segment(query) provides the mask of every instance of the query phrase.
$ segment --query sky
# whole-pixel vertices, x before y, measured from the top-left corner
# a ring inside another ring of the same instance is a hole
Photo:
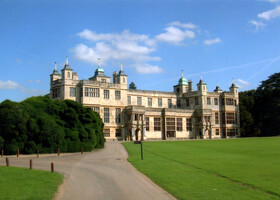
[[[173,86],[177,84],[182,73],[187,80],[192,80],[195,86],[202,77],[207,86],[209,91],[213,91],[218,83],[222,90],[228,91],[233,80],[238,86],[240,91],[255,89],[272,74],[280,71],[280,0],[207,0],[203,1],[185,0],[104,0],[96,1],[82,0],[78,1],[30,0],[21,1],[11,0],[0,0],[0,102],[6,99],[14,101],[21,101],[29,97],[48,94],[50,87],[50,75],[54,69],[54,62],[57,62],[59,72],[64,67],[66,55],[69,57],[69,65],[79,76],[79,80],[91,78],[98,65],[98,58],[101,58],[101,65],[106,75],[112,77],[113,71],[119,71],[122,63],[125,72],[128,76],[128,83],[134,82],[138,89],[165,91],[173,91]]]

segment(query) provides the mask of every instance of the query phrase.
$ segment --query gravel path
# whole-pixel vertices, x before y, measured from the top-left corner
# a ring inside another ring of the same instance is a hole
[[[106,142],[104,149],[92,152],[87,152],[82,155],[79,153],[67,154],[63,154],[59,157],[55,154],[41,155],[38,159],[36,155],[26,156],[20,155],[19,159],[14,156],[9,157],[10,165],[13,166],[29,167],[29,160],[33,159],[33,169],[40,169],[50,171],[50,163],[54,161],[55,171],[62,173],[65,177],[64,183],[62,184],[56,197],[56,200],[100,200],[118,199],[122,200],[131,199],[135,200],[139,199],[144,200],[161,199],[159,200],[170,199],[175,199],[175,198],[155,184],[149,179],[134,168],[127,160],[128,155],[124,147],[118,142]],[[1,166],[5,165],[5,158],[0,158],[0,164]]]

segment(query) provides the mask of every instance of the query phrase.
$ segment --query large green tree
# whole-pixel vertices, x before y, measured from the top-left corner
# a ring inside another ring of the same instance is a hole
[[[268,80],[262,81],[261,85],[257,88],[255,95],[255,116],[256,124],[260,127],[262,136],[269,136],[280,135],[280,73],[276,73],[272,75],[267,79]]]
[[[34,153],[38,150],[43,153],[57,152],[57,148],[60,148],[62,152],[71,152],[80,151],[81,147],[83,147],[85,151],[95,148],[103,147],[105,139],[103,133],[103,123],[98,113],[94,112],[90,108],[86,108],[76,102],[68,100],[62,101],[56,100],[54,101],[45,96],[46,97],[32,97],[22,102],[18,103],[7,100],[0,104],[0,149],[4,148],[6,154],[15,154],[18,148],[23,153]]]

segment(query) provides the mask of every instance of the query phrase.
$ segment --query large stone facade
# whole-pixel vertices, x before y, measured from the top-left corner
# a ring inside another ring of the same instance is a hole
[[[127,88],[127,76],[122,69],[118,73],[114,72],[112,84],[109,76],[106,76],[103,69],[101,68],[100,63],[93,76],[87,80],[78,80],[78,74],[74,72],[69,65],[67,57],[66,64],[59,74],[56,67],[50,77],[50,97],[53,99],[68,99],[76,101],[87,107],[91,108],[95,111],[99,113],[104,123],[104,136],[108,139],[135,140],[145,140],[188,139],[198,138],[203,139],[237,137],[240,135],[239,108],[238,89],[233,82],[228,92],[223,91],[217,86],[213,92],[209,92],[206,85],[201,78],[196,86],[197,90],[194,90],[192,81],[188,81],[182,76],[179,80],[178,84],[174,86],[174,92],[167,92],[143,90],[131,90]]]

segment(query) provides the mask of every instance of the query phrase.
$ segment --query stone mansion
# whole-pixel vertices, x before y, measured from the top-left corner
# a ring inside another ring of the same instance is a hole
[[[236,137],[240,136],[239,107],[238,89],[234,82],[233,82],[228,91],[222,91],[218,85],[213,92],[208,91],[207,84],[203,82],[202,77],[194,88],[192,80],[187,81],[183,76],[179,79],[178,84],[173,86],[173,92],[167,92],[148,90],[138,90],[128,89],[127,84],[127,76],[121,67],[120,72],[114,72],[112,83],[110,77],[106,75],[99,62],[98,67],[93,76],[86,80],[79,80],[78,75],[70,66],[66,57],[66,63],[60,74],[57,69],[56,64],[54,70],[50,77],[50,95],[51,99],[68,99],[76,101],[86,107],[90,107],[96,112],[98,112],[104,123],[104,135],[106,139],[133,140],[146,140],[189,139],[200,138],[200,139],[223,138]]]

